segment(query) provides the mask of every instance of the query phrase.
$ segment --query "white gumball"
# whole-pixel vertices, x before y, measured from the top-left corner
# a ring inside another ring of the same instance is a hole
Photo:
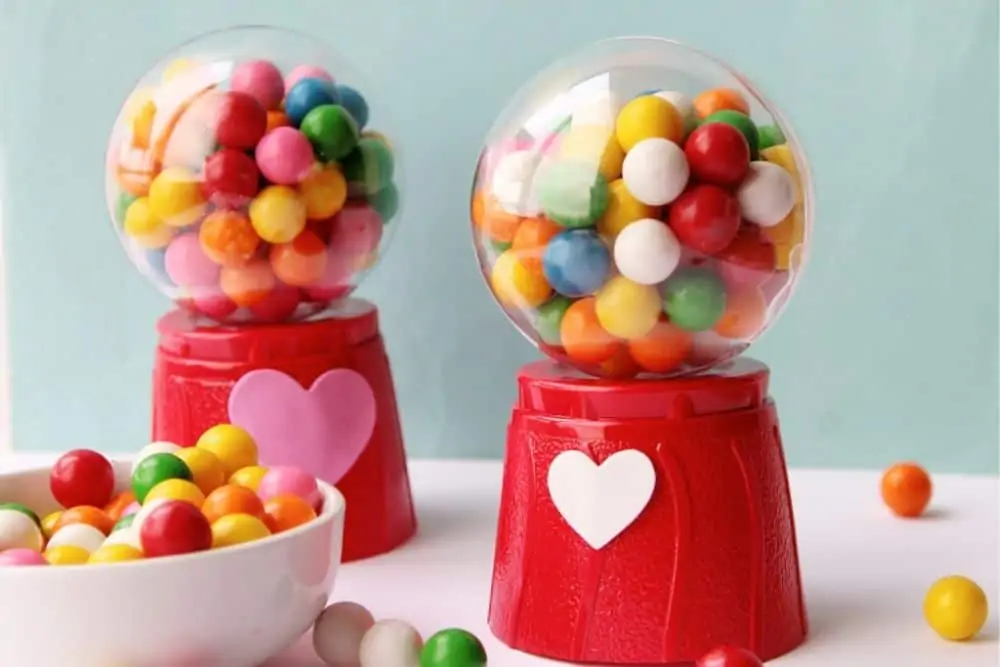
[[[28,549],[38,552],[42,550],[44,543],[42,531],[32,518],[23,512],[12,509],[0,509],[0,552],[10,549]]]
[[[359,663],[361,643],[365,635],[375,624],[372,614],[363,606],[350,602],[338,602],[327,607],[316,619],[313,630],[313,643],[316,654],[328,667],[357,667]]]
[[[141,449],[133,460],[132,469],[133,475],[136,468],[142,460],[154,454],[167,453],[171,454],[175,453],[181,449],[177,444],[165,441],[157,441],[145,446]]]
[[[669,203],[678,197],[686,186],[690,175],[689,165],[682,149],[674,143],[662,138],[650,138],[639,142],[626,154],[623,165],[622,176],[626,188],[638,201],[651,206],[661,206]]]
[[[571,128],[577,128],[583,126],[597,126],[614,128],[617,116],[622,106],[621,101],[613,91],[603,91],[582,99],[573,110],[571,121]]]
[[[743,218],[762,227],[770,227],[779,224],[791,211],[795,203],[795,184],[790,174],[780,166],[766,161],[755,161],[750,164],[749,171],[736,192]]]
[[[141,552],[143,551],[138,531],[132,526],[120,529],[113,532],[103,541],[102,546],[117,545],[127,545]]]
[[[684,122],[685,131],[688,132],[694,129],[697,123],[697,118],[692,99],[680,92],[676,91],[659,91],[654,95],[670,103],[680,114]]]
[[[664,281],[676,268],[681,258],[681,246],[671,229],[662,221],[650,218],[646,218],[634,222],[626,226],[617,236],[614,246],[614,260],[619,273],[633,282],[644,285],[654,285]]]
[[[537,215],[541,210],[537,186],[537,174],[544,165],[544,158],[538,153],[527,150],[511,151],[501,158],[493,172],[491,183],[491,191],[501,207],[510,213],[527,216]]]
[[[92,553],[102,546],[106,539],[104,534],[97,528],[88,524],[77,523],[67,525],[59,529],[50,539],[46,548],[49,549],[60,546],[76,546]]]
[[[423,645],[423,641],[416,629],[406,622],[399,620],[384,620],[376,623],[365,634],[361,642],[359,654],[361,667],[419,667],[420,655]]]

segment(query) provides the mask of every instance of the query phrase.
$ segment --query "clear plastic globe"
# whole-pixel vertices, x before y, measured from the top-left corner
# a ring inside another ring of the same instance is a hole
[[[110,137],[107,155],[106,189],[109,211],[123,246],[140,271],[179,305],[216,322],[278,322],[306,318],[328,309],[351,293],[380,258],[398,221],[401,174],[386,110],[375,102],[370,88],[342,57],[325,44],[302,34],[268,27],[242,27],[205,34],[179,47],[151,68],[136,85],[119,114]]]
[[[491,129],[479,159],[472,192],[471,216],[475,246],[481,269],[496,300],[519,329],[549,355],[593,376],[616,377],[680,375],[717,366],[741,353],[780,315],[805,263],[814,200],[805,156],[785,118],[742,75],[711,56],[675,42],[654,38],[621,38],[598,42],[547,69],[523,87]]]

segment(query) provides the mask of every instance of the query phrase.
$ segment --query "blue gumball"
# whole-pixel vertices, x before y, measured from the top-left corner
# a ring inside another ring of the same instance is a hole
[[[611,270],[611,257],[607,245],[593,229],[573,229],[561,233],[551,239],[543,256],[543,271],[546,278],[555,291],[567,297],[575,298],[593,294],[606,282]]]
[[[291,123],[296,127],[300,125],[303,118],[313,109],[319,106],[331,104],[338,104],[340,99],[337,87],[332,82],[317,78],[306,78],[297,82],[286,95],[285,102],[285,113]]]
[[[359,129],[363,129],[367,123],[369,118],[369,108],[367,103],[363,96],[354,88],[344,85],[338,85],[337,89],[340,99],[340,104],[347,109],[358,125]]]

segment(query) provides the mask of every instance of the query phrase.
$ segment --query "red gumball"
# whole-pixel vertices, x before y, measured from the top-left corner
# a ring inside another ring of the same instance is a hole
[[[733,241],[724,249],[716,255],[718,272],[729,288],[758,287],[767,281],[776,271],[776,255],[774,247],[760,232],[756,225],[748,224],[742,226]]]
[[[244,92],[230,91],[224,94],[217,111],[215,132],[218,143],[225,147],[243,150],[254,148],[267,130],[267,113],[263,106],[252,96]]]
[[[282,322],[290,318],[296,311],[301,301],[300,289],[279,282],[262,300],[250,306],[249,309],[256,321],[264,323]]]
[[[732,646],[723,646],[713,650],[698,660],[695,667],[764,667],[764,663],[753,653],[745,649]]]
[[[739,130],[728,124],[719,122],[706,124],[695,129],[685,142],[684,149],[692,176],[702,182],[725,186],[733,186],[739,184],[747,174],[750,162],[750,148],[746,138]]]
[[[144,555],[149,558],[184,554],[207,550],[212,546],[212,534],[209,522],[199,508],[187,502],[174,500],[167,500],[153,510],[144,520],[140,529],[140,540]]]
[[[256,195],[259,189],[260,176],[255,160],[247,154],[233,148],[223,148],[207,158],[204,165],[202,180],[202,193],[207,200],[220,208],[237,209],[247,205]]]
[[[682,245],[705,254],[713,255],[729,246],[737,235],[741,221],[739,202],[733,195],[720,187],[713,185],[696,185],[683,192],[670,206],[668,224]]]
[[[99,507],[103,507],[109,503],[114,493],[115,479],[113,467],[104,456],[92,450],[79,449],[67,452],[57,460],[50,473],[50,490],[54,499],[66,508],[84,505]]]

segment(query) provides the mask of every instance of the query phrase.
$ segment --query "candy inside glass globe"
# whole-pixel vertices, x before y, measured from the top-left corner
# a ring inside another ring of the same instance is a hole
[[[303,34],[266,27],[245,27],[209,33],[184,44],[151,68],[140,80],[119,113],[110,138],[107,155],[106,194],[116,232],[132,261],[160,290],[184,308],[216,322],[281,322],[309,317],[335,306],[351,293],[384,252],[399,215],[400,169],[386,111],[375,102],[370,88],[342,57],[326,45]]]
[[[522,88],[489,133],[475,173],[470,214],[480,267],[496,300],[520,330],[549,355],[593,376],[619,377],[680,375],[719,366],[744,351],[777,317],[790,296],[806,258],[812,214],[811,182],[804,155],[787,121],[743,76],[713,57],[675,42],[654,38],[622,38],[598,42],[546,70]]]

